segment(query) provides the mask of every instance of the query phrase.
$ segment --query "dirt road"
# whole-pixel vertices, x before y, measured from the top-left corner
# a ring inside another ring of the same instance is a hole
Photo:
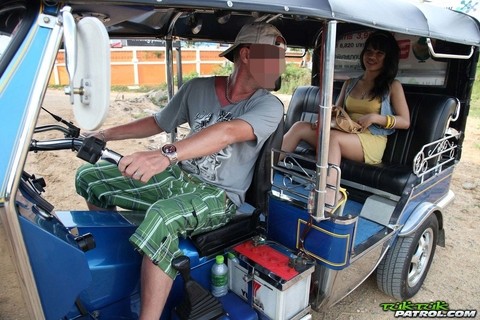
[[[455,200],[444,213],[444,224],[447,238],[445,248],[437,247],[436,255],[428,276],[422,288],[412,301],[421,303],[435,301],[446,301],[451,309],[480,309],[480,277],[477,270],[480,260],[480,238],[477,231],[480,220],[480,134],[480,120],[471,118],[468,125],[462,160],[455,171],[452,188],[456,195]],[[62,154],[42,153],[30,156],[27,166],[27,171],[43,176],[48,183],[45,197],[51,201],[57,209],[85,208],[82,199],[76,195],[73,186],[73,173],[81,161],[66,151]],[[374,274],[369,278],[351,294],[334,307],[319,313],[314,312],[314,319],[358,319],[362,320],[393,319],[393,313],[382,311],[380,303],[396,301],[377,290]],[[9,255],[4,229],[0,226],[0,320],[29,319],[19,289],[19,283]],[[105,127],[142,116],[156,109],[142,94],[112,94],[111,110]],[[66,97],[59,91],[52,91],[47,96],[43,105],[51,111],[59,114],[67,119],[73,119]],[[131,144],[109,143],[109,147],[122,153],[126,153],[133,148],[137,150],[144,148],[157,147],[162,142],[155,139],[133,141]],[[43,113],[40,118],[41,123],[52,123],[51,119]]]

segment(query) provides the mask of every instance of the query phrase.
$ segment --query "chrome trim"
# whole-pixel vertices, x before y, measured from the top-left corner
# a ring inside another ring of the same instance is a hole
[[[168,34],[165,39],[166,48],[165,49],[166,76],[167,83],[167,87],[168,101],[171,101],[174,95],[174,80],[173,71],[174,67],[173,62],[173,33],[175,24],[179,17],[184,13],[179,12],[171,19],[168,29]],[[177,130],[176,129],[169,133],[170,139],[171,144],[175,142],[177,138],[176,134]]]
[[[455,197],[455,193],[451,190],[449,190],[447,194],[439,200],[436,204],[439,208],[444,209],[451,203],[452,203]]]
[[[460,115],[460,110],[461,104],[458,98],[455,98],[457,102],[457,106],[455,112],[450,120],[452,122],[453,122],[457,121]],[[447,124],[447,128],[449,127]]]
[[[323,215],[323,218],[316,218],[314,215],[319,206],[316,206],[315,198],[321,191],[315,188],[316,184],[321,178],[318,172],[304,166],[309,163],[312,167],[318,167],[312,158],[306,157],[299,154],[286,152],[276,149],[272,149],[272,156],[270,180],[273,188],[271,193],[278,197],[289,201],[304,202],[301,206],[306,208],[308,212],[317,222],[332,218],[339,218],[336,216],[329,215],[327,216]],[[341,170],[339,166],[329,164],[328,171],[333,170],[337,172],[337,177],[334,185],[327,184],[326,188],[333,190],[337,193],[340,187],[341,175]],[[277,183],[274,178],[277,172],[283,175],[282,183]],[[336,208],[338,201],[336,198],[333,204],[325,204],[325,208]],[[309,191],[307,195],[295,190],[301,187]],[[274,164],[273,159],[283,159]],[[278,190],[273,189],[278,187]]]
[[[168,90],[167,90],[169,101],[173,98],[174,92],[174,87],[173,64],[173,48],[172,41],[174,28],[175,24],[179,17],[184,13],[179,12],[171,19],[168,29],[168,34],[166,37],[166,74],[167,84]]]
[[[438,206],[429,202],[425,202],[420,204],[410,216],[401,229],[399,233],[399,237],[405,237],[409,236],[414,233],[429,216],[440,209]]]
[[[437,172],[437,173],[442,171],[444,166],[453,162],[455,162],[455,151],[458,147],[456,141],[460,136],[460,132],[455,134],[447,135],[445,137],[424,145],[420,151],[416,155],[413,161],[413,173],[423,181],[425,175],[433,171]],[[435,165],[429,167],[428,161],[437,158]]]
[[[313,310],[321,311],[334,305],[339,302],[354,290],[360,286],[375,270],[389,249],[388,241],[392,236],[386,236],[379,241],[367,251],[363,254],[358,256],[355,260],[352,260],[350,265],[346,268],[341,270],[333,270],[326,267],[318,265],[313,275],[312,281],[318,281],[319,286],[317,296],[311,299]]]
[[[474,46],[471,46],[471,50],[469,54],[467,55],[446,54],[444,54],[435,52],[430,38],[428,37],[427,36],[426,40],[429,51],[432,56],[436,58],[456,59],[464,59],[466,60],[471,58],[474,52]]]
[[[334,75],[335,47],[336,41],[337,21],[333,20],[328,22],[325,45],[325,52],[323,64],[322,84],[321,92],[322,96],[321,103],[319,107],[319,121],[321,121],[318,140],[316,149],[318,152],[316,169],[318,178],[316,182],[315,190],[317,191],[313,200],[316,205],[316,210],[313,218],[318,222],[325,219],[325,201],[327,185],[327,178],[329,165],[328,162],[328,155],[330,135],[330,127],[332,104],[332,98]]]
[[[367,245],[365,245],[366,249],[358,253],[354,252],[351,257],[350,260],[351,263],[355,263],[358,260],[362,260],[364,256],[366,256],[380,244],[383,244],[390,240],[395,234],[394,230],[389,230],[390,232],[387,231],[381,239],[375,241],[377,242],[372,242],[376,240],[367,240]],[[389,245],[385,244],[388,250]]]

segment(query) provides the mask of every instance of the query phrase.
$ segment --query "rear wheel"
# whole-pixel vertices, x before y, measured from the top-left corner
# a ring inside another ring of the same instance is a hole
[[[434,256],[438,234],[438,222],[436,217],[433,213],[425,220],[415,233],[407,237],[400,237],[392,248],[390,248],[386,255],[377,268],[377,286],[384,292],[398,299],[404,300],[413,297],[419,290],[427,274]]]

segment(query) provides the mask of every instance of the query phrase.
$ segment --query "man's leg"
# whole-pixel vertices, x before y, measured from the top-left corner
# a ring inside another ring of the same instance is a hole
[[[77,193],[86,199],[88,209],[96,211],[115,210],[117,206],[125,209],[142,211],[146,211],[152,203],[164,197],[164,192],[165,185],[169,185],[171,180],[175,179],[168,170],[154,177],[146,184],[122,176],[117,167],[107,162],[100,162],[94,165],[84,164],[78,169],[75,181]]]
[[[183,193],[176,189],[178,195],[172,198],[160,200],[153,204],[148,210],[144,220],[130,238],[133,245],[144,254],[141,279],[141,319],[158,319],[163,310],[177,272],[171,265],[173,259],[183,254],[179,247],[178,234],[190,234],[195,231],[200,232],[211,230],[225,224],[235,212],[235,206],[226,198],[225,191],[203,183],[195,183],[191,182],[181,184]]]
[[[161,315],[173,283],[172,279],[149,259],[145,254],[142,261],[141,276],[141,303],[140,320],[158,320]]]

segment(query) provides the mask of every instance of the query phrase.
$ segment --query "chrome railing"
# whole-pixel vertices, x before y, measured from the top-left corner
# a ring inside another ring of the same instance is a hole
[[[422,148],[415,157],[413,163],[413,172],[415,175],[423,180],[425,176],[432,172],[437,173],[441,172],[445,166],[450,165],[455,161],[456,150],[458,147],[458,140],[460,136],[460,132],[453,132],[449,131],[445,137],[425,145]]]

